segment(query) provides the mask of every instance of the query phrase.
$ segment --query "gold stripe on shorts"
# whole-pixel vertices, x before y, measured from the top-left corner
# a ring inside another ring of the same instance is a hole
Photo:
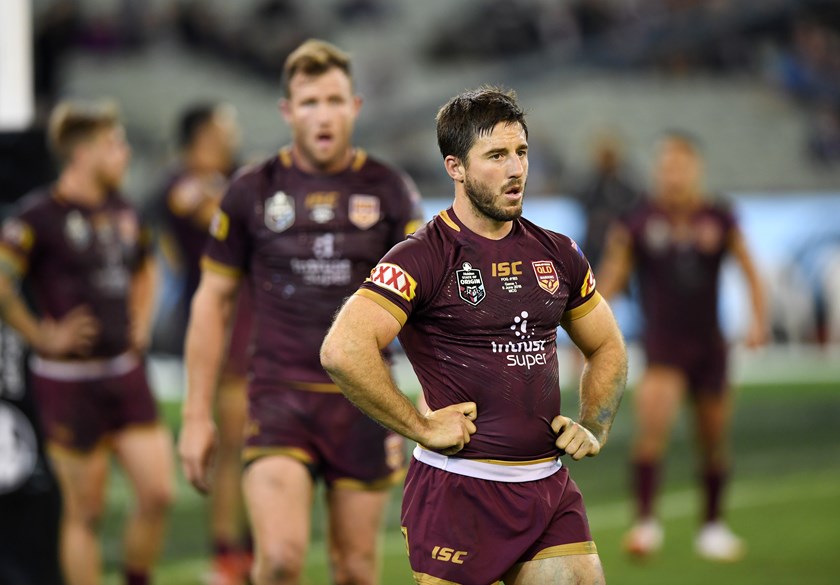
[[[370,482],[365,482],[360,480],[349,478],[340,478],[335,480],[332,484],[334,488],[356,491],[380,491],[396,485],[403,480],[406,474],[406,470],[402,469],[393,472],[387,476]]]
[[[423,573],[413,572],[413,576],[415,581],[418,585],[461,585],[458,583],[446,580]]]
[[[549,547],[540,551],[531,560],[533,561],[556,557],[578,555],[597,554],[597,547],[593,541],[586,541]]]
[[[252,462],[259,458],[269,456],[286,456],[301,462],[306,465],[312,464],[312,458],[305,450],[295,447],[245,447],[242,451],[242,460],[247,463]]]

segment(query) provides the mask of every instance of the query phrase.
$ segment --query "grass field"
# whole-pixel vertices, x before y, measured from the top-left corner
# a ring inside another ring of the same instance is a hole
[[[583,491],[589,511],[590,521],[610,584],[624,585],[707,585],[755,585],[832,584],[840,582],[840,382],[834,383],[748,386],[738,389],[733,441],[735,456],[734,480],[729,495],[729,520],[734,530],[746,539],[749,553],[743,561],[729,565],[708,564],[694,556],[692,546],[699,513],[700,496],[695,486],[695,461],[690,421],[684,415],[676,431],[669,456],[663,496],[659,507],[666,531],[665,549],[656,557],[644,563],[631,562],[621,553],[620,540],[632,517],[627,492],[627,458],[630,434],[631,396],[622,405],[610,442],[599,458],[570,463],[571,473]],[[163,560],[155,581],[160,585],[199,585],[207,571],[204,502],[179,478],[179,489]],[[399,491],[395,491],[383,544],[383,585],[412,584],[399,527]],[[115,570],[119,565],[119,528],[129,501],[125,481],[117,474],[113,480],[105,529],[105,558],[109,573],[106,585],[120,584]],[[313,585],[330,584],[322,539],[322,508],[314,510],[315,536],[307,562],[305,584]],[[177,432],[177,405],[163,404],[168,419]],[[577,412],[573,394],[564,394],[564,412]]]

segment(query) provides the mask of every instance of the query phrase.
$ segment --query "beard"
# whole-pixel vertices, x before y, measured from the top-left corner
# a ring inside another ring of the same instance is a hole
[[[488,187],[484,184],[472,181],[466,177],[464,185],[465,193],[475,209],[481,214],[497,222],[505,222],[517,219],[522,216],[522,198],[512,207],[504,207],[498,203],[497,199],[503,196],[503,194],[513,186],[518,186],[524,195],[524,182],[514,181],[509,183],[502,189],[500,193],[495,193]]]

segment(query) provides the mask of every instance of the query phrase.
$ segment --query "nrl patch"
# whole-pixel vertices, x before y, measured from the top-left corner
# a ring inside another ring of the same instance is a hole
[[[85,249],[90,243],[92,236],[92,228],[84,217],[79,211],[73,210],[67,216],[65,222],[64,230],[65,236],[70,243],[78,250]]]
[[[559,279],[553,261],[536,261],[532,262],[533,269],[539,286],[550,294],[556,293],[559,288]]]
[[[486,296],[486,292],[480,270],[474,269],[469,262],[464,262],[461,270],[456,271],[456,276],[458,287],[459,297],[470,305],[475,306],[481,302]]]
[[[278,191],[273,196],[266,200],[264,207],[264,220],[267,228],[276,233],[282,232],[289,228],[295,221],[295,204],[293,199],[282,191]]]
[[[354,194],[350,196],[349,205],[348,217],[351,223],[360,229],[365,230],[376,224],[380,218],[380,199],[372,195]]]

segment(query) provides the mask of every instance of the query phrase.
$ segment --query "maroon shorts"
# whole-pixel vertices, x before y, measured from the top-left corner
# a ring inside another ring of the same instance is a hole
[[[672,367],[682,371],[686,377],[690,394],[695,397],[701,394],[721,395],[727,388],[727,349],[725,341],[719,336],[706,340],[698,340],[687,338],[672,340],[649,338],[645,340],[645,348],[648,364]]]
[[[448,472],[412,459],[407,475],[402,506],[402,528],[406,541],[411,568],[418,583],[444,583],[456,585],[487,585],[497,583],[508,570],[518,563],[560,556],[597,553],[592,539],[581,494],[565,467],[545,479],[517,483],[484,480]]]
[[[238,300],[234,312],[234,318],[231,330],[226,360],[223,369],[223,375],[233,377],[243,378],[247,376],[251,352],[251,340],[252,306],[250,291],[245,288],[248,284],[243,284],[238,296]]]
[[[339,392],[322,392],[285,388],[249,394],[249,413],[243,457],[246,465],[263,456],[284,455],[298,460],[307,466],[315,478],[322,477],[328,487],[369,490],[383,489],[400,482],[404,473],[404,450],[402,438],[379,425],[360,411]]]
[[[46,434],[50,441],[69,449],[82,452],[90,452],[102,441],[131,425],[143,425],[155,423],[157,419],[156,403],[148,384],[144,362],[129,353],[119,357],[99,362],[82,362],[62,364],[33,360],[32,373],[32,386]],[[113,374],[95,378],[97,366],[122,359],[123,367]]]

